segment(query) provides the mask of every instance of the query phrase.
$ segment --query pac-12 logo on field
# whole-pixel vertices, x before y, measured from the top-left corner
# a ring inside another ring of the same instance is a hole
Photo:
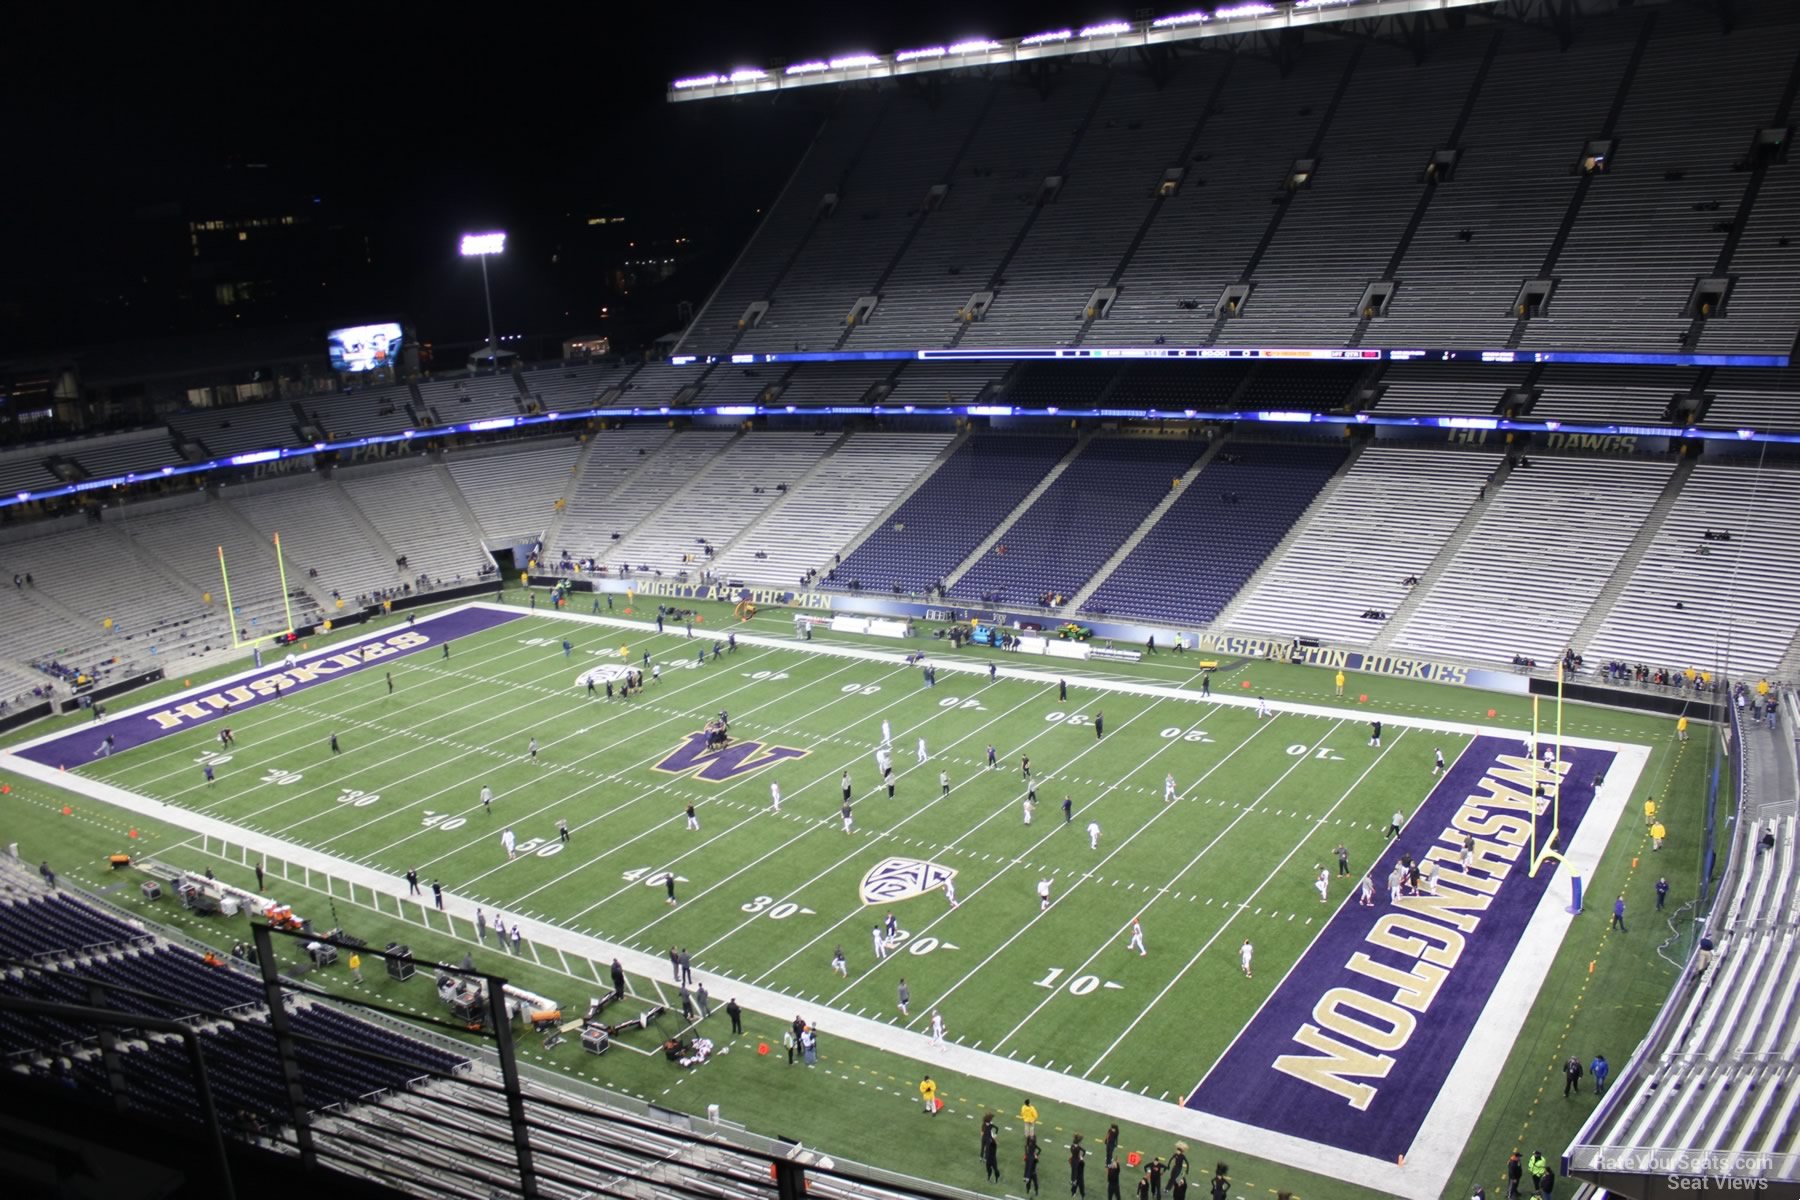
[[[777,746],[767,746],[757,741],[739,741],[719,750],[707,752],[707,733],[699,732],[687,737],[682,744],[652,769],[671,774],[692,774],[692,778],[718,783],[728,782],[777,763],[808,756],[809,750]]]
[[[866,905],[879,905],[921,896],[941,888],[957,874],[956,870],[930,861],[904,857],[889,857],[872,868],[864,877],[860,886],[861,900]]]
[[[586,688],[590,682],[596,685],[624,680],[630,668],[616,664],[605,664],[585,671],[576,679],[576,687]]]

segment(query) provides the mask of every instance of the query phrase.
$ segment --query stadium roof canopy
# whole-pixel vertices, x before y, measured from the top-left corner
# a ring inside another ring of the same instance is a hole
[[[775,93],[801,88],[895,80],[946,71],[1016,66],[1051,59],[1173,47],[1210,40],[1316,33],[1413,41],[1428,22],[1479,15],[1558,28],[1567,34],[1576,14],[1618,8],[1621,0],[1214,0],[1162,16],[1131,20],[1111,19],[1084,26],[1067,26],[1009,38],[980,37],[883,53],[865,50],[765,66],[738,66],[672,80],[667,96],[673,102]]]

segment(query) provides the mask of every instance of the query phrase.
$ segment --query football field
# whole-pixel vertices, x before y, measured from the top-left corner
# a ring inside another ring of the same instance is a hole
[[[381,874],[398,898],[415,870],[427,905],[433,884],[537,946],[573,933],[660,959],[633,987],[676,1003],[668,952],[684,948],[717,1006],[738,987],[778,996],[827,1032],[851,1017],[926,1036],[937,1012],[952,1046],[1266,1133],[1265,1154],[1304,1158],[1303,1148],[1393,1162],[1444,1116],[1438,1090],[1488,1009],[1504,961],[1525,938],[1561,940],[1545,878],[1527,879],[1531,764],[1518,733],[1389,717],[1375,746],[1369,716],[1281,702],[1260,715],[1254,690],[1205,699],[1192,690],[1067,675],[1065,699],[1054,660],[995,659],[923,640],[882,647],[759,636],[715,647],[716,633],[472,605],[335,656],[330,670],[269,668],[199,700],[158,705],[27,747],[24,757]],[[1604,842],[1642,761],[1622,746],[1570,742],[1557,762],[1566,845],[1586,808],[1612,804],[1589,839]],[[1389,898],[1388,877],[1401,852],[1436,864],[1444,895]],[[628,667],[660,674],[628,698],[621,688]],[[730,744],[708,749],[704,726],[726,715]],[[938,667],[935,685],[900,656],[919,649]],[[1537,986],[1511,973],[1519,1015]],[[891,797],[876,752],[891,754]]]

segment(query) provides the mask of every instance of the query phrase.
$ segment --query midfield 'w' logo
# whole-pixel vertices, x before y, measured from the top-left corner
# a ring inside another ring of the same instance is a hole
[[[706,735],[702,732],[690,735],[678,748],[654,767],[657,771],[673,774],[693,773],[693,777],[711,782],[728,782],[741,776],[784,761],[808,756],[809,750],[767,745],[753,741],[736,742],[727,748],[711,753],[706,752]]]

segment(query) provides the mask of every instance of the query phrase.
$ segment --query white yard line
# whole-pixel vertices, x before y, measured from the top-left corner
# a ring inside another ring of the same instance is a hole
[[[749,870],[785,850],[811,834],[832,828],[839,816],[834,812],[808,824],[801,832],[694,895],[691,900],[703,899]],[[863,844],[811,879],[795,887],[785,894],[782,899],[789,899],[805,887],[831,873],[864,852],[875,843],[895,835],[895,831],[912,819],[929,810],[945,797],[940,794],[922,806],[911,811],[895,825],[886,830],[875,831],[871,842]],[[945,749],[957,745],[996,722],[1012,715],[1025,706],[1036,701],[1036,696],[1030,697],[1002,713],[996,714],[973,732],[948,744]],[[712,948],[754,923],[756,915],[700,947],[702,952]],[[671,914],[665,913],[628,936],[633,939],[643,935]],[[897,774],[916,772],[920,766],[916,764]],[[831,778],[831,773],[827,772],[819,781]],[[878,785],[875,791],[886,790]],[[932,720],[941,714],[933,714]]]
[[[1306,838],[1303,836],[1246,899],[1229,908],[1225,919],[1159,992],[1108,1046],[1083,1073],[1085,1077],[1091,1076],[1148,1014],[1166,997],[1234,922],[1279,875],[1287,865],[1304,847]],[[1332,814],[1346,802],[1405,735],[1407,731],[1403,730],[1388,742],[1357,778],[1311,827],[1308,836],[1324,826]],[[1295,959],[1289,973],[1298,966],[1312,946],[1324,932],[1330,916],[1328,912],[1327,920]],[[1342,903],[1347,903],[1351,897],[1347,895]]]
[[[1255,798],[1247,804],[1194,855],[1186,864],[1173,874],[1141,909],[1139,915],[1145,913],[1158,897],[1169,891],[1191,870],[1228,836],[1238,825],[1258,810],[1260,805],[1296,771],[1304,764],[1311,761],[1311,756],[1341,725],[1333,725],[1309,750],[1308,755],[1300,756]],[[997,1052],[1002,1045],[1021,1030],[1034,1017],[1062,993],[1062,989],[1054,989],[1047,992],[1037,1005],[1006,1034],[994,1043],[993,1049]],[[1081,975],[1101,954],[1116,944],[1118,937],[1116,933],[1100,944],[1080,966],[1070,971],[1071,978]],[[1267,879],[1249,898],[1239,903],[1226,920],[1226,925],[1249,904],[1268,882]],[[1312,827],[1313,832],[1325,824],[1325,818],[1319,818]],[[1288,859],[1300,849],[1304,842],[1304,837],[1288,855]],[[1174,985],[1174,979],[1158,996],[1159,1001]],[[1117,1046],[1118,1040],[1106,1051],[1107,1055]],[[1326,817],[1337,808],[1339,804],[1334,804]],[[1369,771],[1365,771],[1363,777],[1359,777],[1358,784],[1367,775]],[[1165,806],[1164,812],[1170,811],[1173,806]],[[1091,1066],[1085,1075],[1091,1075],[1093,1070]],[[1371,763],[1369,770],[1373,770],[1375,764]],[[1130,929],[1128,924],[1121,931]],[[1273,878],[1276,873],[1272,872],[1269,878]],[[1132,1027],[1138,1023],[1134,1019]],[[1181,978],[1178,972],[1176,980]],[[1375,761],[1380,762],[1379,755]],[[1345,798],[1349,795],[1347,790]],[[1138,1019],[1142,1019],[1142,1013]]]
[[[1026,1094],[1085,1109],[1223,1149],[1257,1155],[1408,1200],[1429,1200],[1443,1194],[1504,1061],[1490,1047],[1514,1043],[1571,919],[1554,889],[1547,889],[1514,955],[1523,966],[1506,971],[1478,1022],[1484,1037],[1471,1040],[1449,1072],[1404,1167],[1191,1110],[1185,1107],[958,1045],[934,1048],[928,1037],[876,1019],[832,1011],[826,1033],[990,1081]],[[99,780],[68,775],[6,753],[0,763],[8,771],[219,841],[327,874],[392,898],[403,912],[404,884],[385,873],[200,813],[161,804]],[[1650,755],[1647,747],[1565,736],[1564,744],[1611,750],[1619,755],[1570,846],[1564,870],[1589,877]],[[547,926],[533,942],[597,962],[619,958],[634,974],[654,980],[666,959],[561,928]],[[901,666],[901,652],[740,634],[740,644]],[[1202,697],[1178,687],[1078,677],[1079,685],[1096,691],[1249,708],[1256,702],[1231,696]],[[785,1020],[807,1001],[713,971],[744,1007]],[[1478,736],[1526,737],[1522,730],[1381,714],[1386,726]],[[1346,722],[1355,716],[1339,708],[1281,703],[1275,710]],[[539,616],[644,632],[646,624],[564,612]],[[1006,667],[999,672],[1007,678],[1051,686],[1063,677],[1053,672]],[[926,647],[940,671],[986,674],[986,666],[938,656]],[[447,894],[447,915],[473,924],[475,901]],[[518,614],[518,609],[482,602],[475,606]],[[131,711],[167,706],[164,699]]]
[[[963,985],[973,978],[1016,941],[1027,933],[1051,910],[1067,902],[1091,876],[1085,873],[1052,901],[1050,909],[1042,909],[1030,918],[985,958],[942,994],[930,1007],[937,1008]],[[1124,839],[1101,859],[1098,866],[1102,867],[1171,812],[1175,806],[1164,804],[1150,819]],[[1310,747],[1308,755],[1299,757],[1283,771],[1262,795],[1266,796],[1278,785],[1309,760],[1311,753],[1324,743],[1342,723],[1336,722]],[[1221,837],[1252,811],[1258,801],[1254,801],[1231,820],[1218,836]],[[1259,723],[1258,729],[1242,744],[1247,744],[1265,728],[1273,727],[1278,717]],[[1161,753],[1179,739],[1164,742],[1157,752]],[[1011,1036],[1010,1032],[992,1047],[997,1052],[1001,1043]]]

